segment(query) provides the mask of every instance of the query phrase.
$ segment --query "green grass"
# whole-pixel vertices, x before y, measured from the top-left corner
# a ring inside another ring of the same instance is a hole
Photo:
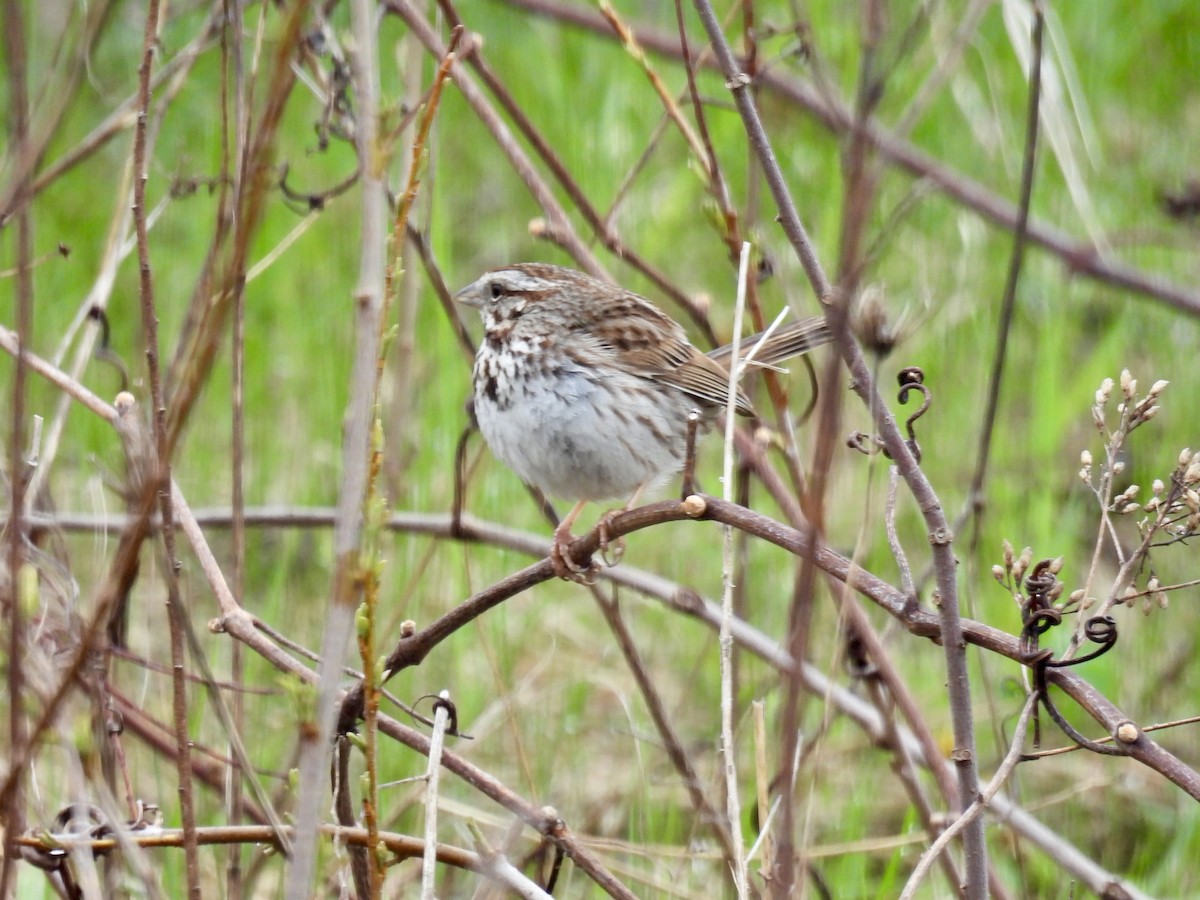
[[[724,875],[709,831],[698,824],[630,674],[592,599],[576,586],[552,582],[511,599],[441,645],[422,666],[399,674],[388,687],[407,701],[449,688],[471,739],[452,747],[531,802],[553,805],[576,833],[639,850],[599,850],[639,896],[713,896]],[[1080,449],[1101,449],[1088,412],[1097,384],[1128,366],[1143,386],[1168,378],[1161,416],[1133,437],[1126,476],[1144,487],[1169,473],[1182,446],[1199,446],[1195,423],[1197,321],[1151,300],[1069,273],[1061,260],[1031,248],[1020,285],[978,550],[959,534],[960,587],[982,621],[1015,632],[1019,613],[989,575],[1004,538],[1043,557],[1064,556],[1068,592],[1085,574],[1097,528],[1096,502],[1076,477]],[[1193,3],[1055,6],[1053,23],[1066,41],[1094,127],[1095,159],[1079,156],[1094,220],[1079,211],[1050,147],[1043,143],[1033,213],[1083,240],[1089,229],[1107,235],[1123,260],[1178,283],[1195,283],[1195,228],[1165,219],[1155,198],[1195,176],[1200,94],[1190,79],[1200,26]],[[304,236],[246,290],[246,503],[327,506],[337,501],[360,239],[357,188],[332,201]],[[892,218],[915,189],[908,174],[884,172],[868,238],[890,229],[866,275],[906,336],[881,367],[884,396],[893,401],[895,369],[922,365],[935,402],[917,427],[926,470],[950,516],[961,510],[972,471],[1012,238],[936,193],[923,193],[898,222]],[[463,3],[468,26],[486,36],[484,54],[603,213],[663,115],[641,71],[614,42],[493,3]],[[1078,754],[1022,766],[1013,794],[1087,854],[1155,896],[1186,896],[1197,891],[1197,805],[1141,765]],[[919,828],[881,750],[811,697],[801,727],[815,745],[800,771],[797,817],[816,850],[877,838],[881,846],[816,856],[814,863],[838,897],[895,897],[922,846],[887,843]],[[492,265],[520,259],[570,260],[527,232],[540,212],[455,89],[448,87],[439,114],[417,216],[452,290]],[[998,7],[987,14],[958,71],[914,129],[915,145],[1009,199],[1017,193],[1026,88]],[[412,401],[412,426],[384,449],[397,463],[391,508],[445,513],[453,502],[453,449],[465,422],[470,373],[431,289],[420,289],[411,383],[384,382],[383,415],[402,397]],[[613,219],[624,241],[691,293],[708,292],[719,327],[729,323],[734,277],[699,178],[676,131],[667,131]],[[34,350],[51,355],[99,268],[131,137],[126,131],[35,200],[35,256],[66,242],[71,256],[36,268]],[[656,603],[623,592],[620,608],[711,797],[721,797],[716,635]],[[1194,587],[1147,617],[1122,609],[1118,647],[1082,674],[1142,724],[1191,714],[1196,691]],[[427,624],[467,596],[530,562],[512,551],[399,534],[384,539],[380,621]],[[335,557],[330,532],[256,528],[248,534],[246,608],[302,644],[319,647]],[[841,145],[804,114],[763,94],[766,125],[824,265],[835,270],[842,213]],[[215,178],[220,162],[219,57],[211,50],[172,105],[157,144],[147,192],[153,209],[177,178]],[[164,359],[170,359],[212,233],[215,198],[205,190],[169,202],[150,239]],[[897,577],[883,533],[884,461],[839,452],[829,502],[828,541],[883,577]],[[230,366],[225,347],[172,463],[193,508],[229,504]],[[88,513],[123,509],[102,483],[120,471],[120,449],[109,426],[73,409],[51,480],[53,509]],[[143,11],[122,7],[90,60],[89,76],[48,153],[56,159],[133,89]],[[720,596],[720,532],[710,523],[679,523],[631,536],[624,566],[649,568],[713,598]],[[271,693],[249,695],[248,751],[274,792],[293,765],[300,709],[272,668],[250,655],[246,682]],[[286,114],[278,152],[298,190],[324,190],[354,170],[348,146],[315,153],[319,101],[299,87]],[[870,611],[945,750],[951,745],[941,648],[900,632]],[[549,536],[549,529],[516,479],[484,451],[466,495],[472,514]],[[792,561],[776,547],[751,545],[746,619],[782,641],[793,579]],[[79,788],[60,777],[88,719],[81,700],[40,755],[27,820],[44,827]],[[997,868],[1016,896],[1081,896],[1044,854],[991,825],[988,836]],[[849,99],[858,67],[858,17],[829,2],[807,5],[820,61]],[[746,227],[780,274],[761,288],[766,307],[817,308],[767,205]],[[123,262],[109,308],[114,348],[136,374],[133,391],[146,398],[135,258]],[[146,553],[136,598],[132,650],[165,663],[167,627],[156,565]],[[900,116],[943,45],[918,28],[915,47],[891,69],[880,111],[885,122]],[[118,537],[69,536],[60,555],[79,587],[73,607],[86,614]],[[499,808],[451,777],[442,840],[469,846],[468,808],[499,843],[509,824]],[[125,739],[138,795],[162,804],[169,826],[179,823],[174,764]],[[739,207],[745,201],[746,153],[740,123],[730,109],[709,107],[709,128]],[[771,766],[776,766],[782,691],[771,669],[744,653],[738,703],[766,699]],[[159,719],[169,719],[169,676],[117,662],[113,685]],[[184,554],[184,595],[218,672],[226,672],[229,643],[202,630],[217,609],[191,556]],[[823,594],[816,607],[811,661],[843,682],[836,612]],[[385,828],[419,834],[421,790],[407,784],[384,792]],[[251,262],[268,253],[302,218],[273,194]],[[925,527],[905,495],[897,519],[915,571],[928,564]],[[1016,664],[985,662],[1001,718],[1018,709]],[[384,781],[420,775],[426,760],[386,741],[379,762]],[[383,93],[394,101],[403,85],[393,46],[404,31],[390,18],[383,23]],[[1158,550],[1154,567],[1164,584],[1196,577],[1188,547]],[[976,659],[977,723],[985,778],[999,760]],[[194,691],[191,713],[197,743],[221,748],[222,735],[203,691]],[[162,40],[168,54],[192,38],[204,12],[173,9]],[[168,897],[183,893],[182,854],[149,856]],[[893,62],[915,3],[894,8],[882,56]],[[82,381],[108,400],[120,387],[111,368],[91,365]],[[745,807],[753,797],[749,720],[739,720]],[[700,480],[718,492],[719,441],[702,447]],[[1183,728],[1160,734],[1161,742],[1195,765],[1194,741]],[[48,418],[58,395],[34,379],[27,408]],[[568,865],[558,896],[598,896],[596,889]],[[41,876],[22,866],[19,896],[51,896]],[[870,430],[866,411],[850,399],[840,428]],[[218,796],[200,791],[202,823],[224,822]],[[600,254],[621,283],[650,290],[624,263]],[[206,884],[217,897],[221,856],[204,850]],[[0,324],[15,323],[13,280],[0,293]],[[788,4],[761,3],[759,21],[783,25]],[[227,572],[233,555],[227,531],[209,535]],[[675,63],[654,59],[673,91],[685,84]],[[721,78],[703,75],[704,96],[726,102]],[[36,20],[30,48],[50,47],[49,24]],[[474,881],[459,874],[444,895],[467,896]],[[939,872],[920,896],[952,895]],[[47,596],[47,622],[62,620],[64,600]],[[803,79],[810,70],[790,58],[771,62]],[[0,357],[0,385],[12,384],[13,362]],[[527,834],[508,854],[515,861],[534,847]],[[14,266],[13,240],[2,243],[2,267]],[[791,380],[797,404],[808,396],[801,374]],[[777,36],[762,43],[768,57],[788,46]],[[1044,720],[1045,746],[1066,741]],[[660,28],[674,27],[667,8],[653,13]],[[1135,540],[1131,520],[1118,522],[1125,543]],[[345,9],[333,21],[344,38]]]

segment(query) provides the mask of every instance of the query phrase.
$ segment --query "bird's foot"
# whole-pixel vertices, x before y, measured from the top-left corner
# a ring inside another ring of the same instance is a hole
[[[574,539],[568,528],[564,528],[560,525],[555,531],[549,557],[556,576],[563,579],[586,585],[594,584],[599,574],[600,566],[590,558],[582,565],[574,560],[570,552],[570,546]]]

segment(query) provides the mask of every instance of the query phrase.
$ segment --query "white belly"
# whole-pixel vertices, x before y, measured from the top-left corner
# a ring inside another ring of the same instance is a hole
[[[492,452],[525,482],[537,486],[548,495],[567,500],[628,499],[638,487],[664,479],[682,467],[686,441],[686,418],[692,406],[685,395],[673,391],[666,402],[656,392],[661,388],[635,376],[621,373],[607,376],[560,371],[553,375],[540,375],[518,382],[500,372],[498,391],[476,391],[475,411],[479,427]]]

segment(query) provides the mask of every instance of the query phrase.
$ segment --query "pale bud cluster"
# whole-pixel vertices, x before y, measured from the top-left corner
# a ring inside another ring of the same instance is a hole
[[[1178,456],[1178,464],[1168,484],[1159,479],[1153,483],[1153,495],[1142,507],[1148,512],[1156,514],[1158,527],[1165,527],[1170,534],[1182,538],[1200,533],[1200,453],[1184,448]]]
[[[1019,606],[1023,606],[1026,600],[1022,593],[1023,590],[1035,590],[1032,585],[1022,581],[1032,562],[1032,548],[1028,547],[1024,548],[1019,556],[1015,554],[1011,544],[1006,539],[1003,543],[1003,564],[996,564],[991,567],[991,574],[997,582],[1011,591],[1013,599]],[[1064,567],[1064,558],[1060,556],[1051,560],[1044,560],[1034,567],[1032,578],[1044,579],[1045,575],[1055,576],[1052,585],[1047,589],[1042,582],[1037,588],[1045,602],[1056,605],[1060,610],[1066,608],[1057,604],[1065,590],[1065,584],[1056,578]],[[1077,603],[1082,596],[1082,591],[1076,591],[1070,598],[1071,603]]]
[[[1067,607],[1077,607],[1082,610],[1086,610],[1092,607],[1096,603],[1095,598],[1086,596],[1085,590],[1081,588],[1072,591],[1068,598]]]
[[[1139,399],[1137,395],[1137,381],[1127,369],[1121,371],[1119,383],[1123,400],[1116,408],[1122,419],[1119,431],[1127,432],[1155,417],[1159,410],[1158,399],[1170,382],[1163,380],[1156,380],[1145,396]],[[1097,428],[1104,432],[1106,426],[1104,410],[1112,395],[1114,384],[1112,378],[1105,378],[1095,393],[1095,402],[1092,408],[1093,421]]]
[[[1139,491],[1139,486],[1135,484],[1131,484],[1113,501],[1113,509],[1119,514],[1128,514],[1141,511],[1142,507],[1135,499]]]
[[[1136,380],[1132,376],[1128,369],[1123,369],[1120,376],[1120,381],[1122,393],[1126,400],[1131,400],[1135,395],[1137,384]]]
[[[1012,572],[1014,579],[1018,582],[1022,579],[1032,560],[1032,547],[1025,547],[1022,551],[1019,558],[1015,561],[1012,567]]]
[[[1146,592],[1143,597],[1142,608],[1143,615],[1148,615],[1155,605],[1164,610],[1168,608],[1169,602],[1166,592],[1160,589],[1161,585],[1157,576],[1152,574],[1147,583],[1146,588]]]
[[[1193,454],[1186,448],[1180,455],[1180,467],[1183,471],[1181,479],[1185,486],[1192,486],[1200,483],[1200,452]]]

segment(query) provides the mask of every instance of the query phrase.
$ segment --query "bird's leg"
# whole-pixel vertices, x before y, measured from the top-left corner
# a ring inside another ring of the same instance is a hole
[[[646,483],[642,483],[636,490],[622,510],[609,510],[603,515],[598,524],[599,536],[599,547],[602,558],[607,566],[612,567],[620,563],[625,551],[625,541],[623,536],[617,536],[614,541],[610,539],[609,532],[613,520],[617,515],[629,511],[635,507],[646,487]],[[608,550],[612,547],[611,556]]]
[[[581,566],[573,560],[569,552],[569,547],[574,538],[569,531],[588,501],[581,500],[571,509],[554,530],[553,541],[550,554],[550,558],[555,574],[565,580],[570,580],[585,584],[593,583],[599,567],[590,560],[586,566]]]

